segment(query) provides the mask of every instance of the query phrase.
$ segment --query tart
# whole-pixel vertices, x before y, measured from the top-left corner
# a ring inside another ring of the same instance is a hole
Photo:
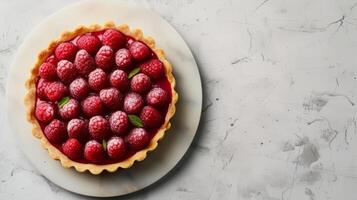
[[[175,112],[175,106],[178,96],[175,90],[175,79],[172,73],[172,67],[166,58],[163,50],[156,47],[153,37],[144,37],[140,29],[130,30],[128,25],[117,26],[112,22],[102,25],[81,26],[72,31],[64,32],[59,39],[52,41],[47,48],[40,52],[26,83],[27,92],[25,99],[28,121],[33,124],[32,134],[41,141],[42,145],[53,159],[59,160],[63,167],[69,168],[73,167],[79,172],[88,171],[93,174],[99,174],[105,170],[109,172],[114,172],[121,168],[130,168],[134,162],[144,160],[149,152],[156,148],[159,140],[163,138],[166,130],[170,128],[170,120]]]

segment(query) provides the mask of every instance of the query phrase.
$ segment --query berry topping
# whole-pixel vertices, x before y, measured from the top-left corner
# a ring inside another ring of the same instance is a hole
[[[102,69],[107,71],[111,69],[113,67],[114,59],[114,54],[112,49],[108,46],[102,46],[97,53],[95,57],[95,61],[98,67],[102,68]]]
[[[97,68],[89,74],[88,79],[88,83],[90,87],[94,90],[98,91],[102,89],[106,86],[107,82],[107,78],[106,74],[102,69],[98,68]]]
[[[82,156],[82,146],[80,142],[77,139],[71,138],[67,140],[62,146],[63,151],[65,155],[66,155],[71,159],[76,160],[81,158]]]
[[[84,149],[84,155],[85,159],[86,159],[91,162],[95,163],[99,163],[103,161],[104,159],[104,150],[102,145],[98,142],[94,140],[91,140],[87,142]]]
[[[166,91],[160,88],[154,88],[147,94],[146,98],[146,102],[150,105],[158,107],[164,106],[168,104],[169,99],[168,95]]]
[[[89,86],[86,80],[82,78],[77,78],[69,85],[69,89],[70,95],[74,98],[78,100],[80,100],[87,96],[89,90]]]
[[[68,60],[73,61],[74,58],[78,49],[75,45],[69,42],[65,42],[60,44],[59,44],[55,50],[55,54],[58,60]]]
[[[83,35],[77,40],[77,44],[80,49],[82,49],[86,50],[89,54],[93,55],[97,52],[101,45],[101,43],[99,39],[95,36],[91,35]]]
[[[88,97],[84,100],[83,100],[81,104],[82,108],[82,111],[89,117],[90,117],[101,114],[103,110],[103,106],[101,101],[99,97],[97,96],[91,96],[89,97]]]
[[[117,111],[113,113],[112,114],[109,119],[110,128],[114,134],[121,135],[125,134],[128,129],[129,125],[128,117],[126,113],[121,111]]]
[[[49,103],[45,102],[41,102],[36,106],[35,113],[36,118],[40,121],[45,123],[49,122],[53,120],[55,116],[55,110],[54,106]]]
[[[138,93],[142,93],[140,94],[147,92],[151,87],[151,83],[150,78],[146,75],[142,73],[139,73],[132,78],[130,86],[131,86],[131,90]]]
[[[84,120],[80,119],[73,119],[68,122],[67,127],[68,136],[71,138],[75,138],[79,140],[80,141],[85,141],[88,137],[88,122]]]
[[[48,57],[45,62],[48,63],[50,63],[56,66],[57,66],[57,62],[58,62],[57,58],[53,55],[52,55]]]
[[[50,82],[42,78],[41,78],[38,80],[36,92],[37,96],[43,99],[47,98],[45,91],[48,86],[50,83]]]
[[[63,97],[68,91],[67,87],[62,83],[60,82],[53,82],[49,84],[48,84],[46,88],[45,87],[45,92],[48,99],[53,102],[57,101]]]
[[[122,91],[122,92],[127,90],[129,85],[128,75],[123,71],[121,70],[115,70],[110,74],[109,81],[110,81],[110,85],[114,87],[120,89],[118,90]]]
[[[52,80],[56,79],[57,76],[56,67],[54,64],[46,62],[41,65],[39,69],[39,73],[40,77],[41,77],[48,80]]]
[[[107,138],[109,135],[110,130],[109,123],[104,117],[98,115],[93,117],[92,117],[89,122],[89,131],[91,138],[96,139],[94,140],[102,141],[102,140]]]
[[[109,29],[104,32],[102,40],[103,40],[103,44],[109,46],[114,50],[120,49],[119,48],[124,46],[126,42],[126,39],[124,35],[118,31],[117,30]]]
[[[160,60],[156,59],[152,59],[144,63],[140,66],[141,72],[147,75],[152,79],[158,79],[164,76],[164,69],[163,64]]]
[[[59,113],[62,118],[66,120],[72,119],[78,117],[78,116],[80,112],[80,106],[77,100],[73,99],[71,99],[63,105],[59,105]]]
[[[163,119],[159,111],[157,111],[154,107],[150,106],[145,106],[142,110],[140,114],[140,117],[143,123],[144,123],[144,127],[151,128],[155,128],[159,127],[162,123]]]
[[[141,42],[137,41],[130,43],[129,49],[131,54],[135,60],[142,61],[150,56],[150,49],[146,45]]]
[[[77,72],[75,66],[70,61],[64,60],[62,60],[58,62],[56,71],[58,76],[63,82],[68,83],[74,80],[77,74]]]
[[[77,70],[80,74],[85,75],[92,71],[95,67],[95,62],[92,56],[85,50],[79,50],[76,55],[75,59],[74,64]]]
[[[110,158],[114,159],[118,159],[124,156],[127,148],[125,143],[123,139],[119,137],[115,136],[111,138],[110,138],[108,142],[107,143],[107,152]]]
[[[124,111],[128,113],[129,114],[134,114],[139,113],[144,105],[144,102],[142,98],[139,94],[131,92],[127,94],[124,100],[124,105],[123,107]]]
[[[130,149],[135,150],[140,150],[147,146],[149,142],[149,135],[144,128],[135,128],[130,131],[126,138],[126,141]]]
[[[105,89],[101,90],[99,94],[100,98],[103,103],[103,104],[109,108],[113,109],[117,109],[121,107],[123,103],[123,95],[115,88],[108,88],[110,89]]]
[[[45,127],[44,132],[44,133],[49,141],[52,143],[58,144],[63,142],[65,141],[67,137],[66,128],[64,123],[56,119],[55,119]]]
[[[115,55],[115,62],[117,66],[121,69],[126,70],[124,69],[129,69],[132,63],[132,57],[128,49],[122,48],[117,51]]]

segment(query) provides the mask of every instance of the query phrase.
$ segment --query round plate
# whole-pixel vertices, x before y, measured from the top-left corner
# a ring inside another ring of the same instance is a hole
[[[21,46],[18,51],[10,71],[7,88],[7,103],[9,122],[21,148],[33,164],[43,175],[56,184],[70,191],[84,195],[102,197],[119,196],[137,191],[154,183],[167,174],[180,160],[188,149],[195,135],[200,118],[202,102],[202,92],[200,76],[197,65],[191,52],[187,45],[173,27],[157,14],[143,7],[125,4],[121,2],[108,0],[102,1],[96,0],[83,2],[71,5],[55,13],[49,17],[31,32]],[[80,25],[103,24],[111,20],[117,24],[127,23],[132,28],[140,27],[146,36],[150,35],[156,40],[157,46],[165,50],[169,61],[173,64],[174,72],[177,82],[177,89],[179,96],[176,113],[172,121],[172,127],[168,132],[155,151],[150,153],[144,161],[136,163],[129,169],[120,169],[115,173],[103,173],[97,176],[86,173],[78,173],[73,168],[69,169],[63,168],[58,161],[51,159],[46,151],[42,147],[38,139],[34,138],[31,133],[31,124],[26,121],[25,109],[23,99],[26,92],[24,84],[36,59],[39,52],[47,47],[51,40],[58,38],[63,31],[72,30]]]

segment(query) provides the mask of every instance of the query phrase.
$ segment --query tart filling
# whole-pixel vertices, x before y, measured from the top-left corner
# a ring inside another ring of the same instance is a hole
[[[176,102],[178,97],[174,89],[175,83],[170,63],[166,60],[163,50],[157,49],[152,38],[144,37],[139,29],[131,31],[127,25],[116,26],[112,23],[108,23],[103,26],[96,25],[88,27],[80,27],[72,32],[65,32],[60,39],[51,43],[48,48],[40,53],[37,61],[26,84],[28,91],[25,100],[25,104],[28,110],[28,119],[33,125],[33,135],[40,139],[52,158],[60,160],[64,167],[72,167],[81,172],[88,170],[93,174],[98,174],[105,170],[113,172],[119,168],[128,168],[137,160],[143,160],[148,152],[155,149],[159,140],[163,137],[165,132],[170,126],[169,120],[174,115]]]

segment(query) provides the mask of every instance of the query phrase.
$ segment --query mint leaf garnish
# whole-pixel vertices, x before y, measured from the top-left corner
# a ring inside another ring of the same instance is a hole
[[[128,115],[129,121],[136,127],[143,127],[143,123],[139,117],[135,115]]]
[[[71,97],[64,97],[58,101],[58,104],[61,109],[65,104],[67,104],[69,102],[70,98]]]
[[[134,69],[129,73],[128,78],[129,80],[131,78],[140,72],[140,68],[138,67]]]
[[[107,149],[107,141],[103,139],[102,144],[104,151],[108,150]]]

